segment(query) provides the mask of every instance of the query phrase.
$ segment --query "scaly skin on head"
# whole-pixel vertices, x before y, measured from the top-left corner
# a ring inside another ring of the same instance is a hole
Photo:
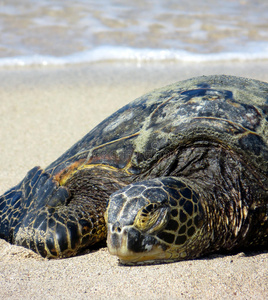
[[[209,246],[210,241],[206,213],[204,209],[205,204],[197,193],[193,191],[189,184],[182,181],[181,179],[173,177],[160,178],[142,181],[128,186],[112,195],[105,216],[108,229],[108,236],[107,241],[109,252],[114,255],[117,255],[122,263],[127,264],[137,263],[166,262],[173,260],[178,260],[196,257],[200,256],[203,250]],[[119,205],[122,210],[117,210]]]

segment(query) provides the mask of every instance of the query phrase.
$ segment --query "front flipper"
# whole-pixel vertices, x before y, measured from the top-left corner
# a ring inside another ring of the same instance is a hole
[[[21,183],[8,191],[4,195],[0,197],[0,236],[13,244],[20,245],[33,250],[44,257],[63,257],[72,256],[87,246],[105,238],[106,233],[101,222],[97,223],[93,218],[88,208],[84,209],[83,202],[78,204],[71,202],[71,196],[66,187],[60,186],[56,180],[47,172],[37,167],[31,169]],[[97,230],[103,234],[96,235]]]

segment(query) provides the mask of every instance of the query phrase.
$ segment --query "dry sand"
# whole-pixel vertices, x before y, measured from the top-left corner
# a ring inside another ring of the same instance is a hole
[[[177,81],[204,74],[229,74],[259,79],[268,82],[268,62],[238,63],[224,64],[151,64],[140,66],[128,64],[103,64],[58,68],[0,69],[0,137],[1,141],[0,172],[0,194],[23,178],[27,171],[37,164],[45,167],[102,120],[120,107],[137,97],[155,88]],[[224,256],[216,255],[197,260],[151,266],[125,267],[118,264],[117,258],[109,255],[106,248],[80,256],[61,260],[44,260],[29,250],[11,245],[0,239],[0,299],[7,299],[124,299],[182,299],[186,298],[205,299],[263,299],[268,298],[268,252],[240,254]]]

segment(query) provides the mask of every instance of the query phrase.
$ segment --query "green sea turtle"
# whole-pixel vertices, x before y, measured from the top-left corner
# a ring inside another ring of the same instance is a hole
[[[268,247],[268,83],[230,76],[203,76],[173,84],[148,94],[123,107],[101,123],[45,169],[34,167],[19,184],[8,191],[0,199],[0,235],[9,242],[29,248],[45,257],[52,258],[73,256],[97,242],[105,239],[108,231],[107,243],[110,253],[118,256],[122,263],[162,262],[193,258],[218,251],[225,251],[256,246]]]

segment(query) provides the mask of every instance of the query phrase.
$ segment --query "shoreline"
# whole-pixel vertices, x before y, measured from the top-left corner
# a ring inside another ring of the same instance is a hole
[[[95,126],[122,106],[150,91],[174,82],[201,75],[222,74],[248,77],[268,82],[268,60],[257,62],[203,63],[193,64],[151,63],[139,65],[128,63],[105,63],[60,67],[0,68],[0,97],[1,101],[0,116],[0,137],[1,143],[0,170],[0,195],[20,181],[29,169],[37,165],[45,167],[57,158]],[[48,260],[38,257],[30,251],[7,243],[0,239],[0,296],[10,299],[24,298],[29,299],[53,299],[70,299],[76,297],[83,299],[91,297],[95,299],[121,299],[129,298],[144,299],[183,298],[211,299],[244,298],[268,298],[268,252],[239,253],[235,255],[213,255],[200,259],[169,264],[133,267],[125,267],[118,264],[117,258],[110,256],[105,248],[83,255],[63,260]]]

